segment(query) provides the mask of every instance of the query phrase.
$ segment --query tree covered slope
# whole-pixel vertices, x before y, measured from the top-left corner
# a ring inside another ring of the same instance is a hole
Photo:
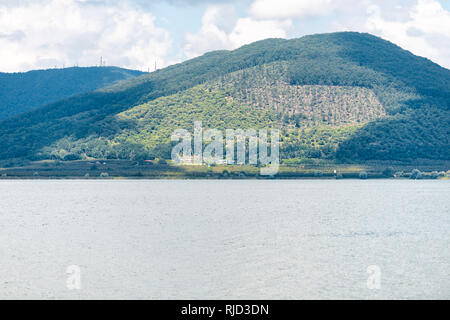
[[[90,93],[75,96],[0,122],[0,159],[24,158],[31,159],[63,159],[67,160],[91,158],[128,159],[170,156],[170,134],[177,128],[191,129],[195,120],[202,120],[205,127],[224,128],[280,128],[282,132],[281,154],[283,158],[318,158],[359,161],[366,160],[450,159],[450,71],[426,59],[418,57],[389,42],[368,34],[347,32],[341,33],[314,35],[292,40],[272,39],[257,42],[232,51],[218,51]]]
[[[120,81],[133,78],[142,74],[142,72],[112,67],[96,67],[80,68],[74,67],[74,68],[39,70],[22,73],[0,73],[0,120],[9,117],[22,113],[77,94],[90,92],[103,87],[108,86]]]

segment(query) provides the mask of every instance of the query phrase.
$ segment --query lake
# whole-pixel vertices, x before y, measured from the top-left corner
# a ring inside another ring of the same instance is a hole
[[[272,180],[150,181],[116,180],[81,181],[61,180],[1,180],[0,185],[0,299],[310,299],[450,299],[450,181],[368,180]]]

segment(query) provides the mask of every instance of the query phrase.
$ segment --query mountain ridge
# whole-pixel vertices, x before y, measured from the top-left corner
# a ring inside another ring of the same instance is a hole
[[[34,70],[26,72],[4,73],[0,73],[0,120],[17,115],[78,94],[90,92],[143,74],[143,72],[115,67],[70,67],[72,68]]]
[[[283,159],[300,158],[322,158],[340,160],[406,160],[415,158],[434,159],[449,159],[450,97],[450,71],[424,58],[418,57],[392,43],[369,34],[345,32],[341,33],[313,35],[291,40],[277,39],[262,40],[231,51],[217,51],[108,87],[51,104],[18,117],[15,121],[0,121],[0,159],[20,158],[35,159],[81,159],[90,157],[128,159],[130,154],[144,158],[169,157],[171,145],[167,133],[176,128],[175,124],[191,127],[195,116],[201,117],[206,126],[215,125],[232,128],[254,126],[262,114],[271,121],[261,123],[282,128],[282,155]],[[228,122],[218,123],[212,114],[223,112],[223,106],[227,106],[236,113],[247,112],[255,117],[238,119],[228,112],[224,115]],[[245,77],[268,83],[264,90],[252,89]],[[355,121],[350,124],[343,122],[342,112],[353,113]],[[139,110],[146,110],[154,117],[146,117]],[[286,110],[279,106],[291,104]],[[283,71],[277,75],[277,68]],[[282,97],[276,102],[277,95]]]

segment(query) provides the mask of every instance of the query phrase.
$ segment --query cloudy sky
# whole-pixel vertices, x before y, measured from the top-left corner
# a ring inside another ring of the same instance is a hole
[[[229,0],[21,0],[0,0],[0,72],[14,72],[59,67],[98,65],[101,57],[110,65],[142,70],[154,69],[155,65],[159,68],[191,58],[212,50],[223,49],[233,49],[254,41],[272,37],[293,38],[309,34],[339,31],[354,31],[369,32],[389,40],[418,55],[426,57],[450,69],[450,0]]]

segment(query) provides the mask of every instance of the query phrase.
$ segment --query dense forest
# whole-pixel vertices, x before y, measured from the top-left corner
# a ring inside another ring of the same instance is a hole
[[[134,159],[169,158],[171,148],[170,133],[177,128],[192,129],[194,120],[202,120],[205,127],[224,128],[280,128],[282,133],[281,153],[284,159],[301,158],[329,159],[339,161],[385,160],[407,161],[413,159],[450,159],[450,71],[424,58],[418,57],[389,42],[368,34],[346,32],[329,34],[314,35],[292,40],[272,39],[257,42],[232,51],[218,51],[92,92],[65,99],[0,122],[0,159],[59,159],[64,160],[87,159]]]
[[[61,100],[77,94],[86,93],[111,85],[120,81],[130,79],[142,75],[142,72],[112,67],[89,67],[85,68],[73,67],[74,68],[39,70],[22,73],[0,73],[0,120]]]

